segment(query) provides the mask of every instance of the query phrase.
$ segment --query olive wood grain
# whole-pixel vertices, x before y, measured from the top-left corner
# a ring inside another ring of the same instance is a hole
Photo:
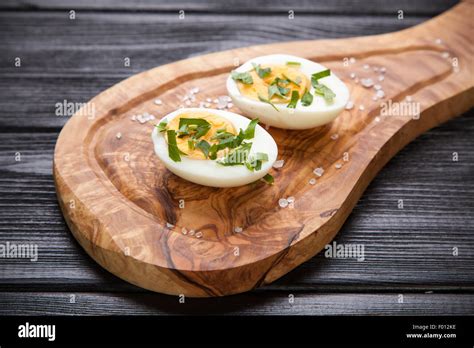
[[[96,96],[65,125],[57,141],[54,157],[54,174],[60,206],[73,235],[90,255],[107,270],[132,283],[153,291],[197,297],[219,296],[243,292],[273,281],[315,255],[335,236],[366,187],[385,163],[405,145],[421,133],[471,108],[474,94],[472,68],[472,3],[461,3],[444,14],[419,26],[395,33],[347,39],[291,42],[257,46],[205,55],[162,66],[131,77]],[[194,86],[200,87],[199,100],[225,95],[225,79],[236,62],[271,53],[288,53],[314,60],[327,66],[349,85],[355,108],[346,111],[329,125],[306,131],[290,131],[271,128],[270,132],[277,142],[281,159],[285,160],[284,168],[274,171],[275,183],[272,187],[262,183],[229,189],[217,189],[192,184],[168,172],[154,155],[150,134],[154,123],[141,124],[130,120],[132,115],[147,111],[159,117],[179,107],[183,95]],[[408,95],[420,108],[420,117],[396,116],[381,116],[381,102],[403,102]],[[372,98],[376,91],[350,79],[350,72],[356,72],[360,78],[369,76],[382,86],[385,97],[375,102]],[[325,172],[315,185],[308,184],[316,167],[324,168]],[[294,207],[279,208],[278,199],[295,196]],[[202,233],[202,238],[180,232],[182,228]],[[375,72],[372,67],[386,67],[386,73]],[[157,97],[164,101],[161,107],[152,103]],[[239,234],[234,231],[237,225],[244,229]],[[354,57],[357,61],[346,64],[349,57]],[[177,227],[168,228],[167,222]]]

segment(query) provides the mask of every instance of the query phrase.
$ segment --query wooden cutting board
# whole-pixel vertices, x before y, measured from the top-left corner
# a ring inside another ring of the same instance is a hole
[[[446,13],[419,26],[395,33],[349,39],[289,42],[243,48],[201,56],[158,67],[131,77],[98,95],[68,121],[58,138],[54,158],[54,174],[60,206],[73,235],[92,258],[109,271],[129,282],[153,291],[197,297],[219,296],[243,292],[272,282],[315,255],[333,239],[368,184],[391,157],[419,134],[471,108],[474,101],[472,27],[473,3],[461,3]],[[269,130],[278,144],[280,157],[285,161],[283,168],[272,170],[276,182],[272,187],[263,182],[238,188],[220,189],[201,186],[185,181],[166,170],[154,154],[150,135],[155,121],[133,121],[131,116],[147,112],[160,118],[180,106],[189,90],[200,87],[192,106],[226,94],[225,79],[233,68],[251,58],[272,53],[287,53],[310,59],[326,65],[348,85],[354,105],[329,125],[306,131],[290,131],[273,128]],[[385,94],[375,101],[376,91],[365,78],[371,78]],[[291,196],[296,199],[289,207],[281,208],[277,201]],[[317,166],[325,169],[321,178],[312,172]],[[159,97],[164,105],[153,103]],[[415,117],[418,106],[421,114]]]

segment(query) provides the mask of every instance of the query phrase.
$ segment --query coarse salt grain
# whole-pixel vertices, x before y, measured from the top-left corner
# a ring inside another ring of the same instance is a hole
[[[385,73],[386,72],[386,68],[384,67],[382,67],[379,69],[381,73]]]
[[[181,230],[181,231],[183,235],[187,235],[188,232],[186,228],[184,226]]]
[[[199,231],[200,232],[198,232],[195,234],[196,238],[202,238],[203,234],[203,233]]]
[[[282,198],[280,199],[279,199],[278,203],[280,207],[285,208],[289,205],[289,202],[286,200],[288,199]]]
[[[339,169],[343,166],[342,165],[338,163],[339,164],[335,164],[335,168],[338,169]]]
[[[336,140],[340,137],[339,136],[338,134],[335,134],[331,135],[331,137],[332,140]]]
[[[440,55],[444,58],[445,58],[445,59],[450,57],[450,56],[449,52],[444,52]]]
[[[314,174],[320,177],[324,174],[324,169],[321,167],[317,167],[319,168],[315,168],[313,171]]]
[[[228,110],[229,109],[233,107],[233,103],[228,103],[227,106]]]
[[[237,233],[241,233],[243,230],[243,228],[239,226],[238,226],[234,228],[234,232]]]
[[[276,160],[273,165],[273,168],[278,169],[283,167],[285,161],[283,160]]]
[[[363,67],[366,71],[368,69],[371,67],[367,64],[364,64]]]
[[[366,79],[361,79],[361,85],[364,87],[369,88],[373,86],[374,84],[373,80],[370,78],[364,78]]]
[[[356,60],[354,57],[350,57],[349,60],[350,63],[353,64],[357,61]]]
[[[375,121],[378,122],[380,122],[380,118],[378,115],[376,118],[375,116]]]
[[[122,137],[122,133],[118,132],[116,135],[117,140],[118,139],[121,139]]]
[[[347,110],[351,110],[354,106],[354,102],[349,100],[346,105],[345,108]]]
[[[174,228],[174,225],[168,222],[167,221],[166,226],[169,230],[170,229]]]
[[[378,98],[383,98],[385,96],[385,92],[384,91],[380,89],[381,90],[377,90],[376,95]]]
[[[365,110],[365,106],[364,105],[360,105],[359,108],[360,111],[364,111]]]
[[[313,178],[309,180],[309,184],[311,185],[315,185],[316,183],[316,179]]]
[[[191,229],[189,232],[189,235],[193,236],[194,234],[195,236],[195,230]]]
[[[373,86],[375,90],[379,90],[383,87],[379,84],[376,84]]]
[[[211,103],[212,101],[212,99],[210,98],[206,98],[206,102]]]
[[[290,203],[294,203],[295,201],[295,197],[291,196],[287,198],[287,201]]]
[[[406,99],[407,102],[411,102],[412,101],[412,97],[409,95],[407,95],[405,99]]]
[[[378,82],[379,80],[380,82],[384,81],[384,78],[386,78],[382,75],[381,74],[378,78]]]
[[[154,104],[158,105],[162,105],[162,101],[160,99],[156,99],[155,101],[154,99]]]
[[[351,79],[353,79],[357,76],[356,75],[355,73],[351,73],[350,76]]]

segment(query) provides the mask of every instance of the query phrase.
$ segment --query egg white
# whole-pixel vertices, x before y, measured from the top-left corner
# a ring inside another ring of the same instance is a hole
[[[300,99],[295,108],[288,108],[286,103],[276,104],[277,112],[270,104],[252,99],[241,94],[236,81],[235,82],[229,74],[226,85],[229,95],[232,99],[234,104],[247,116],[253,118],[259,118],[262,123],[272,126],[285,129],[308,129],[323,125],[330,122],[338,116],[343,110],[349,99],[349,91],[345,84],[331,71],[331,75],[327,77],[322,78],[320,82],[330,88],[336,95],[332,103],[327,103],[322,96],[315,95],[314,89],[311,85],[310,92],[313,96],[313,103],[309,106],[303,106]],[[245,72],[253,69],[252,63],[263,65],[285,65],[288,61],[300,63],[299,69],[310,81],[312,74],[328,69],[322,65],[306,59],[294,56],[281,54],[275,54],[273,55],[261,56],[248,61],[236,69],[237,72]]]
[[[178,176],[191,182],[207,186],[216,187],[233,187],[245,185],[260,179],[268,173],[276,159],[278,154],[277,146],[271,135],[261,126],[257,125],[255,129],[255,138],[248,140],[252,145],[249,156],[257,152],[263,152],[268,154],[268,161],[262,163],[261,170],[255,171],[250,171],[245,165],[233,166],[224,166],[217,163],[213,160],[208,160],[192,159],[182,155],[181,162],[175,162],[169,157],[168,150],[168,146],[164,133],[160,133],[155,126],[152,133],[152,138],[155,152],[166,168]],[[176,117],[189,112],[206,112],[226,119],[232,123],[237,132],[240,128],[245,130],[250,122],[249,119],[237,114],[230,112],[221,110],[197,108],[184,108],[175,111],[162,118],[159,122],[165,121],[168,123]]]

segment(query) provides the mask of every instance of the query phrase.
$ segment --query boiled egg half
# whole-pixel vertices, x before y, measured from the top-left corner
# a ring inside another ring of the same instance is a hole
[[[155,152],[166,168],[178,176],[194,183],[214,187],[233,187],[248,184],[263,179],[269,183],[273,183],[273,178],[268,173],[276,159],[278,153],[277,146],[273,138],[265,129],[258,125],[258,119],[252,120],[228,111],[199,108],[184,108],[173,112],[162,118],[151,133]]]
[[[333,73],[324,66],[309,60],[294,56],[281,54],[275,54],[254,58],[231,72],[226,84],[228,92],[234,103],[246,116],[259,119],[262,123],[284,129],[307,129],[323,125],[330,122],[340,114],[349,100],[349,91],[345,84]]]

